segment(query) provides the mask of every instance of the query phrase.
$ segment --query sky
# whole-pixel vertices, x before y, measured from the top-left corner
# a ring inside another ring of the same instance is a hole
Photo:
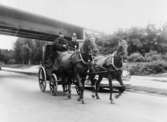
[[[158,26],[160,26],[167,22],[167,0],[0,0],[0,4],[11,7],[28,12],[44,16],[50,18],[55,19],[73,24],[92,29],[108,33],[111,33],[121,28],[124,29],[136,26],[139,27],[144,27],[149,24],[154,24]],[[11,49],[14,42],[17,38],[9,37],[5,37],[0,35],[0,48],[7,48]]]

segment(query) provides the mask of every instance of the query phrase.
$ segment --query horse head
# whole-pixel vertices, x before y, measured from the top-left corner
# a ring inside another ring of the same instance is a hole
[[[123,64],[124,58],[126,58],[127,54],[127,44],[125,41],[122,45],[122,43],[118,45],[118,47],[116,51],[112,54],[107,57],[106,62],[106,66],[111,67],[109,66],[114,67],[114,69],[118,70],[122,68]]]
[[[97,47],[95,42],[89,39],[86,39],[80,49],[81,55],[82,55],[84,60],[87,62],[92,61],[93,57],[97,51]]]
[[[128,46],[126,41],[125,40],[121,40],[119,43],[118,47],[115,53],[114,57],[113,61],[114,59],[114,65],[119,68],[121,68],[123,66],[123,62],[124,60],[127,56],[127,50]]]

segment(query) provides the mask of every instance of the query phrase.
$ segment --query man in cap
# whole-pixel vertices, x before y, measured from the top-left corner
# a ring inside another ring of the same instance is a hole
[[[72,35],[72,40],[71,40],[69,45],[70,45],[69,49],[70,47],[70,50],[75,50],[79,48],[79,43],[77,41],[77,35],[78,34],[74,33]]]
[[[59,36],[56,40],[55,38],[53,45],[54,44],[56,49],[54,49],[60,51],[64,51],[68,50],[68,42],[64,37],[64,36],[60,31]]]
[[[63,32],[62,34],[60,31],[59,36],[58,38],[54,40],[53,45],[53,49],[52,54],[53,52],[52,57],[53,64],[52,69],[57,70],[58,70],[60,62],[60,59],[58,58],[60,58],[58,53],[56,52],[59,51],[63,51],[61,52],[69,50],[68,49],[68,42],[64,37]]]

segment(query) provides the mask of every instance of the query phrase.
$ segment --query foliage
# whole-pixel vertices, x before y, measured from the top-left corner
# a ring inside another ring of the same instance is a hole
[[[158,51],[151,51],[147,53],[146,52],[145,57],[146,61],[149,62],[160,60],[162,60],[162,56],[163,58],[162,54],[158,53],[156,52]]]
[[[167,53],[166,53],[162,55],[162,60],[167,61]]]
[[[145,58],[139,53],[134,53],[129,56],[128,57],[128,61],[131,62],[144,62],[145,60]]]
[[[13,60],[13,56],[14,52],[11,50],[4,49],[0,49],[0,62],[6,63],[10,63],[11,61],[12,58]],[[15,62],[15,60],[12,61]]]
[[[163,73],[167,71],[167,63],[165,61],[161,60],[157,61],[149,62],[135,63],[128,66],[130,67],[128,67],[131,74],[134,75],[145,75],[152,74]]]
[[[145,54],[151,51],[155,51],[159,53],[166,53],[167,51],[167,38],[166,34],[167,30],[167,26],[165,26],[161,28],[157,28],[153,25],[148,25],[147,27],[143,28],[133,27],[129,29],[125,30],[120,30],[116,32],[111,35],[105,36],[107,35],[100,37],[102,38],[98,38],[97,44],[99,45],[100,52],[103,54],[107,54],[111,53],[116,49],[118,42],[118,40],[122,39],[126,39],[128,43],[128,55],[130,55],[133,53],[139,52],[140,53],[144,56]]]
[[[42,58],[42,46],[47,42],[43,42],[38,40],[30,39],[22,38],[18,38],[18,39],[15,44],[14,51],[14,57],[16,61],[16,63],[23,64],[39,64]]]

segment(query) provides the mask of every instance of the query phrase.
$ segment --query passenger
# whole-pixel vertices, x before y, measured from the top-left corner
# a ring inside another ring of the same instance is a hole
[[[59,57],[60,59],[59,54],[57,51],[63,51],[61,52],[66,51],[67,51],[69,46],[68,45],[68,41],[65,39],[63,34],[61,33],[59,33],[59,37],[55,40],[54,39],[53,45],[53,49],[52,53],[53,53],[52,57],[53,65],[52,67],[54,70],[58,70],[60,62],[60,61]]]
[[[79,43],[77,41],[77,35],[78,34],[74,33],[73,32],[72,39],[69,43],[70,47],[69,45],[69,50],[75,50],[79,48]]]
[[[55,39],[53,44],[55,45],[55,50],[58,51],[64,51],[68,50],[68,41],[65,39],[63,34],[61,33],[59,33],[59,37],[56,39]]]
[[[93,46],[94,44],[93,56],[96,56],[98,52],[98,49],[96,43],[96,38],[92,33],[89,38],[90,39],[93,44],[94,42]]]

